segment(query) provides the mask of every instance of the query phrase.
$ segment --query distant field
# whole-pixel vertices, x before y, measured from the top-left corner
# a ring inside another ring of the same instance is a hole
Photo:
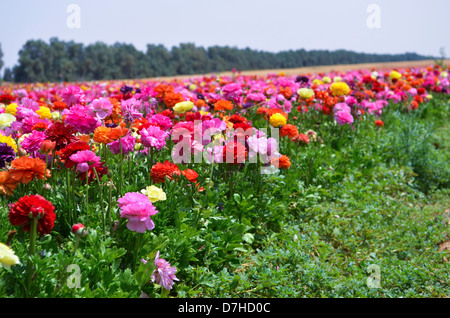
[[[434,64],[435,60],[422,60],[420,61],[410,61],[394,62],[374,63],[352,64],[327,65],[321,66],[313,66],[297,68],[281,69],[251,70],[239,72],[243,75],[258,75],[263,76],[269,74],[278,74],[282,72],[286,75],[294,75],[311,74],[323,72],[344,71],[366,69],[374,68],[378,70],[397,68],[422,67],[426,67]],[[152,79],[161,79],[168,80],[178,78],[188,78],[206,75],[210,75],[211,73],[207,74],[185,75],[151,78]],[[213,73],[220,76],[231,76],[233,72],[223,72],[219,73]],[[450,65],[450,58],[443,61],[446,65]]]
[[[370,69],[374,68],[378,70],[397,68],[422,67],[426,67],[434,64],[435,60],[423,60],[419,61],[408,61],[394,62],[374,63],[352,64],[327,65],[319,66],[313,66],[297,68],[281,69],[250,70],[240,72],[241,75],[254,75],[263,76],[269,74],[278,74],[282,72],[286,75],[297,75],[332,72],[335,71],[344,71],[366,69]],[[211,73],[205,74],[183,75],[149,78],[141,79],[144,80],[168,80],[188,78],[197,77],[214,74],[218,76],[231,76],[233,72],[229,71],[230,72]],[[15,83],[3,82],[1,86],[7,86]],[[450,65],[450,59],[444,60],[445,65]],[[135,79],[122,79],[120,80],[113,80],[116,81],[131,81]]]

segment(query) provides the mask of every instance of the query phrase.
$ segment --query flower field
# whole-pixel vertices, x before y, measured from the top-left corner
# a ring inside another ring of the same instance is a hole
[[[314,297],[449,297],[450,222],[449,195],[450,129],[448,125],[450,104],[449,67],[437,65],[383,70],[371,69],[290,75],[283,74],[214,76],[170,79],[4,85],[0,90],[0,298],[74,298],[117,298]]]

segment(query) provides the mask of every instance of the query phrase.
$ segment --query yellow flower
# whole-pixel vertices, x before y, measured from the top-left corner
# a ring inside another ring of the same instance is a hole
[[[335,76],[333,79],[334,82],[341,82],[342,81],[342,77],[338,76]]]
[[[12,115],[16,116],[17,110],[18,105],[15,103],[11,103],[13,104],[9,104],[5,109],[5,113],[8,113]]]
[[[314,90],[313,90],[309,88],[300,88],[297,92],[299,96],[303,99],[308,99],[314,96]]]
[[[350,87],[344,82],[334,82],[330,87],[331,90],[333,95],[336,96],[341,96],[348,95],[350,91]]]
[[[173,108],[177,113],[184,113],[192,109],[194,105],[191,101],[183,101],[185,102],[180,102],[176,104]]]
[[[50,119],[52,118],[52,114],[49,108],[44,106],[41,106],[36,112],[40,117],[40,119]]]
[[[390,79],[399,79],[403,76],[400,73],[394,70],[392,71],[391,71],[390,75]]]
[[[12,137],[8,136],[4,136],[0,134],[0,143],[5,143],[12,148],[13,148],[16,153],[17,153],[18,150],[17,145],[15,141]]]
[[[11,114],[7,113],[4,113],[0,114],[0,129],[2,129],[6,127],[10,127],[12,122],[13,123],[16,119],[16,117]]]
[[[286,125],[287,122],[286,117],[279,113],[276,113],[272,115],[269,120],[270,125],[274,127],[278,127]]]
[[[149,199],[152,203],[159,201],[163,201],[166,200],[166,193],[160,188],[156,186],[152,185],[147,187],[146,188],[141,190],[141,193],[145,194]]]
[[[330,83],[331,82],[331,78],[329,76],[325,76],[322,78],[322,82],[325,83]]]
[[[312,83],[318,85],[323,85],[324,83],[319,79],[314,79]]]
[[[17,257],[12,249],[6,245],[2,243],[0,243],[0,267],[10,268],[13,265],[20,264],[20,261],[18,257]]]
[[[444,71],[442,72],[441,72],[440,76],[444,78],[447,78],[448,76],[448,72]]]

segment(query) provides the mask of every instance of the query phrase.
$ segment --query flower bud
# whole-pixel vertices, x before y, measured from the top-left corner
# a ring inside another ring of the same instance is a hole
[[[55,141],[45,140],[44,140],[41,145],[40,149],[41,153],[46,154],[50,153],[51,152],[55,149],[56,143]]]
[[[72,229],[72,233],[76,234],[75,235],[83,237],[87,235],[87,231],[84,225],[80,223],[73,225]]]

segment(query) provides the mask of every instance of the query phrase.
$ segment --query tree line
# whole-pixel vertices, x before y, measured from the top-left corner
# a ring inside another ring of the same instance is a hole
[[[116,79],[133,79],[166,76],[201,74],[229,71],[233,69],[240,71],[247,70],[289,68],[320,65],[346,64],[422,60],[431,58],[414,53],[394,54],[371,54],[342,50],[331,51],[325,50],[313,50],[307,51],[303,49],[284,51],[273,53],[255,50],[249,48],[241,49],[235,47],[223,46],[199,47],[192,43],[182,43],[169,49],[162,45],[148,44],[145,52],[137,50],[132,44],[118,43],[111,45],[100,42],[86,45],[72,41],[62,41],[57,38],[51,38],[48,43],[42,40],[30,40],[25,43],[19,52],[18,64],[11,69],[6,67],[3,80],[17,83],[30,82],[81,81]],[[1,59],[2,55],[0,46],[0,70],[2,65]]]

